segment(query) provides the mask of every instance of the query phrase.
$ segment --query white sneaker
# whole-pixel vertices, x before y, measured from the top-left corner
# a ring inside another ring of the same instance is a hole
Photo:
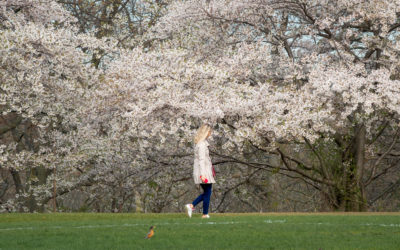
[[[185,208],[187,212],[188,217],[189,216],[190,219],[192,215],[192,209],[191,204],[187,204],[186,203]]]
[[[206,218],[207,219],[211,217],[207,214],[208,215],[203,215],[202,218]]]

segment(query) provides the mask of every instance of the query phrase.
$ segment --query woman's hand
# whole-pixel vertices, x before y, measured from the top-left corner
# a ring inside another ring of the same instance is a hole
[[[208,179],[203,176],[200,176],[201,181],[204,183],[208,183]]]

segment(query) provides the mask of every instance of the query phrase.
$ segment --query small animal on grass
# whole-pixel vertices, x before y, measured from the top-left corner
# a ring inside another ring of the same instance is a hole
[[[153,237],[154,233],[155,226],[151,226],[148,233],[147,234],[145,238],[145,239],[149,239],[149,238]]]

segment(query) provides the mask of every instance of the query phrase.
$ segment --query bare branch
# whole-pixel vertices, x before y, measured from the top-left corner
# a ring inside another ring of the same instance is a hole
[[[388,154],[391,152],[397,141],[398,136],[400,132],[400,128],[398,128],[395,135],[394,134],[393,140],[387,151],[382,154],[377,160],[374,164],[372,168],[372,170],[370,176],[367,180],[366,185],[368,185],[372,180],[377,178],[375,175],[374,177],[377,167],[380,163],[386,156]]]

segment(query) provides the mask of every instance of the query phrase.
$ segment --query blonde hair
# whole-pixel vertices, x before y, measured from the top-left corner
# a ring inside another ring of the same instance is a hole
[[[195,144],[197,144],[202,141],[206,139],[208,135],[208,134],[211,130],[211,127],[207,124],[203,124],[198,130],[194,139]]]

